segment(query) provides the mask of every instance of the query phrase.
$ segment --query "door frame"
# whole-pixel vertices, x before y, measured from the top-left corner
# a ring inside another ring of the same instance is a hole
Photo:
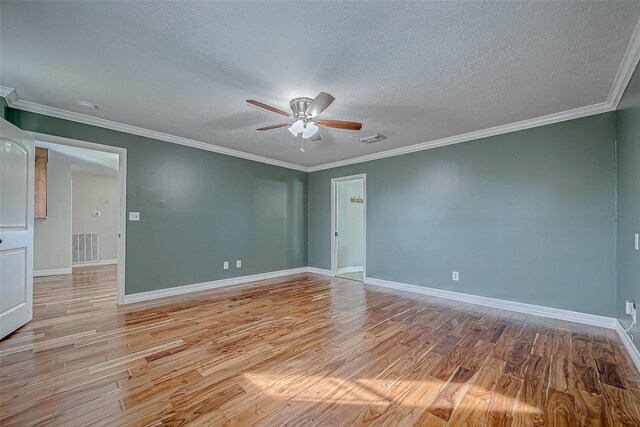
[[[363,208],[363,283],[367,276],[366,272],[367,270],[366,243],[367,239],[366,214],[367,196],[366,173],[359,174],[335,178],[331,179],[331,266],[332,276],[336,277],[338,268],[337,258],[338,254],[337,247],[337,240],[335,235],[337,222],[337,184],[340,182],[362,179],[363,183],[363,200],[364,198]]]
[[[117,247],[117,304],[124,305],[125,287],[126,235],[126,193],[127,149],[123,148],[100,144],[79,140],[33,132],[26,132],[33,136],[37,144],[38,141],[62,145],[88,149],[116,154],[119,156],[118,172],[117,217],[117,232],[119,237]]]

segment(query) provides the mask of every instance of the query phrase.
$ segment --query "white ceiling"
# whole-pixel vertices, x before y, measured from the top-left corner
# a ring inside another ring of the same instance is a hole
[[[40,141],[36,141],[36,146],[49,149],[50,151],[54,151],[66,157],[68,161],[72,166],[72,172],[76,173],[96,175],[118,176],[119,158],[117,154],[52,143]]]
[[[1,2],[0,56],[0,84],[15,88],[20,99],[93,116],[305,166],[312,166],[393,149],[605,102],[640,14],[640,1],[484,2],[8,2]],[[297,140],[284,128],[267,132],[255,132],[256,127],[282,122],[282,117],[245,104],[250,97],[286,110],[290,99],[300,96],[313,97],[322,90],[338,98],[321,117],[364,122],[362,132],[321,129],[322,142],[308,144],[306,153],[299,152]],[[357,139],[380,132],[390,137],[386,140],[368,146]],[[100,108],[92,112],[77,106],[78,99],[93,102]]]

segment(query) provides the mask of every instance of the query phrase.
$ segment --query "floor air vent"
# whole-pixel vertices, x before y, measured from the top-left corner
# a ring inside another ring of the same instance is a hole
[[[99,261],[99,233],[72,233],[72,264],[93,263]]]

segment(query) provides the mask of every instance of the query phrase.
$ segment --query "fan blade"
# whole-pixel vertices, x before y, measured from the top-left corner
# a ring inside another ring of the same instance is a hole
[[[305,116],[309,116],[314,117],[318,115],[331,105],[331,103],[336,99],[331,95],[322,91],[312,102],[308,107],[305,112]]]
[[[292,117],[292,115],[284,111],[268,105],[254,100],[247,100],[246,102],[261,108],[263,108],[275,113],[278,114],[288,117]]]
[[[281,124],[277,124],[264,127],[256,129],[256,130],[261,131],[269,130],[283,127],[290,126],[291,126],[291,123],[279,123]]]
[[[315,142],[321,140],[321,137],[319,133],[314,134],[310,139],[309,137],[310,141],[311,141]]]
[[[318,126],[348,130],[354,130],[356,131],[362,129],[362,123],[356,122],[337,120],[319,120],[315,122]]]

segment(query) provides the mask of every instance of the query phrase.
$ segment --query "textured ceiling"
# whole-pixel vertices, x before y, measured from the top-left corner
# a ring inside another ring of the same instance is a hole
[[[590,1],[530,2],[97,2],[1,2],[0,56],[0,84],[14,88],[21,99],[307,166],[341,160],[523,120],[605,101],[640,13],[640,2]],[[321,129],[322,142],[308,144],[306,153],[299,152],[297,140],[284,128],[260,133],[254,128],[282,121],[281,117],[245,104],[250,97],[286,110],[290,99],[300,96],[313,97],[322,90],[338,98],[321,117],[360,121],[365,124],[361,132]],[[357,139],[379,132],[390,139],[367,146]],[[97,103],[100,109],[91,112],[77,106],[78,99]]]

